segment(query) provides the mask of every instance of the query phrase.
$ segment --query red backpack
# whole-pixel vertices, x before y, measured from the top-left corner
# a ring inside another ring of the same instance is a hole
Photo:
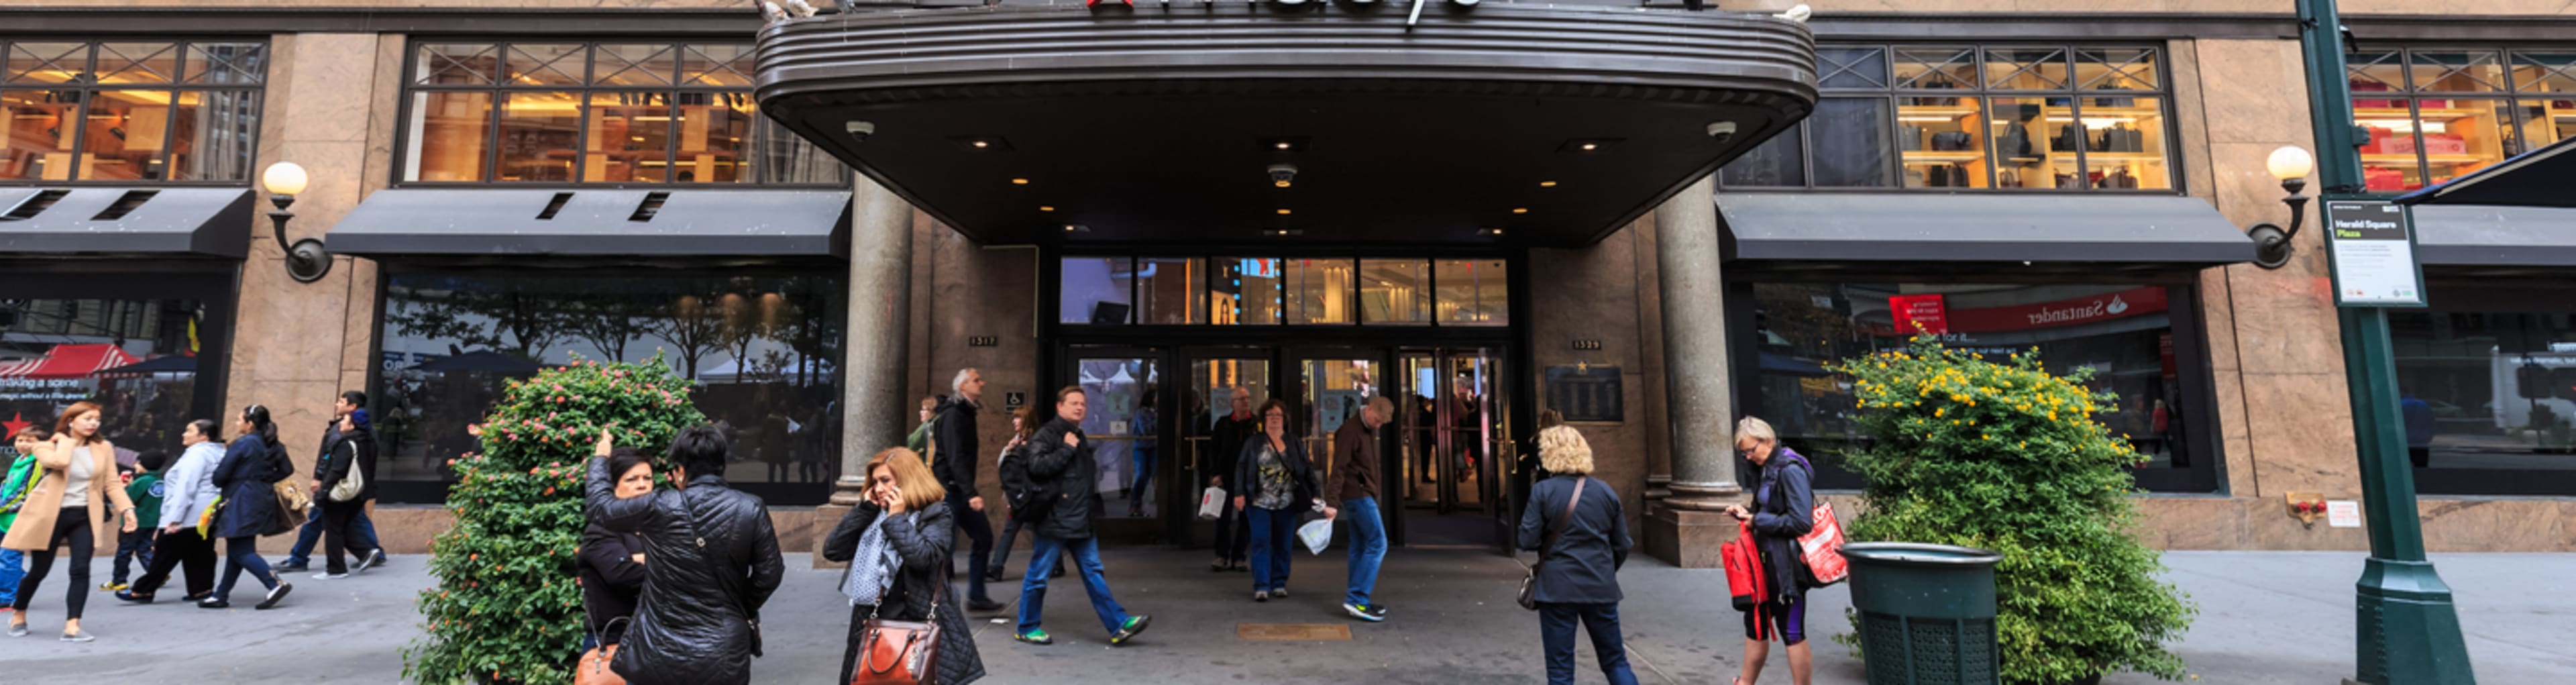
[[[1749,522],[1739,522],[1739,536],[1721,547],[1722,564],[1727,575],[1732,604],[1738,611],[1752,611],[1768,596],[1766,576]]]

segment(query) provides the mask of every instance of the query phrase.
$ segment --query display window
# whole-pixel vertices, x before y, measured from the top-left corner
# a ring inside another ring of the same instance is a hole
[[[2471,495],[2576,495],[2576,308],[2567,287],[2505,288],[2437,282],[2428,288],[2433,308],[2390,311],[2391,332],[2409,461],[2414,468],[2419,492]]]
[[[1738,330],[1737,365],[1757,370],[1737,379],[1747,413],[1771,421],[1784,441],[1818,464],[1820,487],[1855,488],[1862,484],[1844,465],[1846,453],[1867,447],[1868,439],[1858,432],[1856,396],[1850,380],[1827,369],[1831,364],[1877,352],[1903,350],[1916,330],[1938,337],[1942,345],[1999,359],[2035,349],[2048,371],[2061,374],[2090,369],[2089,387],[2117,396],[2100,420],[2141,454],[2145,462],[2135,469],[2140,487],[2159,491],[2207,492],[2216,490],[2215,426],[2209,420],[2208,370],[2196,330],[2194,288],[2178,283],[1996,284],[1900,282],[1755,282],[1734,288],[1752,312],[1750,331]]]
[[[1068,256],[1057,259],[1058,323],[1073,325],[1232,325],[1508,326],[1510,322],[1509,261],[1495,258],[1191,257]]]
[[[43,267],[12,268],[0,276],[0,434],[13,434],[24,425],[54,429],[62,411],[77,402],[95,403],[103,409],[101,434],[116,446],[118,462],[131,466],[143,452],[158,451],[175,456],[182,448],[180,434],[190,420],[220,418],[233,285],[229,268],[175,264],[169,269],[148,274],[58,271]]]
[[[239,184],[248,181],[256,152],[263,81],[267,70],[267,44],[251,40],[198,41],[0,41],[0,134],[0,182],[201,183]]]
[[[475,449],[474,427],[502,397],[509,383],[550,367],[585,360],[643,361],[656,357],[696,385],[689,398],[730,440],[731,461],[723,476],[775,504],[820,504],[840,472],[840,341],[847,308],[844,278],[838,270],[766,267],[753,271],[592,272],[560,269],[534,275],[476,270],[416,270],[396,267],[384,278],[379,318],[379,369],[371,392],[380,450],[379,467],[389,502],[437,502],[455,475],[447,460]]]
[[[2039,190],[2173,190],[2172,137],[2161,51],[2151,46],[1989,45],[1985,46],[1819,45],[1820,98],[1814,113],[1804,122],[1733,161],[1720,172],[1719,183],[1728,188],[1863,188]]]
[[[847,185],[846,168],[810,144],[759,115],[752,91],[752,53],[750,45],[624,41],[601,43],[505,43],[436,41],[415,43],[410,57],[399,183],[660,184],[714,184]]]
[[[2347,59],[2347,81],[2352,93],[2354,123],[2370,135],[2361,145],[2365,187],[2374,193],[2404,193],[2437,184],[2576,134],[2576,52],[2508,49],[2405,48],[2356,52]]]

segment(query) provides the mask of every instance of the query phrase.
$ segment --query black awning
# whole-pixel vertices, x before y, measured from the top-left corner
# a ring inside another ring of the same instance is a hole
[[[2479,205],[2576,208],[2576,167],[2576,138],[2566,138],[2556,143],[2397,198],[2396,203],[2406,205]]]
[[[2252,241],[2204,201],[2192,197],[2114,194],[2051,194],[1821,193],[1721,193],[1717,199],[1723,224],[1733,237],[1735,259],[1799,261],[2124,263],[2193,268],[2251,260],[2254,251]]]
[[[35,187],[0,188],[0,253],[47,256],[100,255],[200,256],[239,259],[248,256],[253,192],[243,188]]]
[[[2417,238],[2417,257],[2422,264],[2456,266],[2549,266],[2576,267],[2576,209],[2474,205],[2423,204],[2412,209]]]
[[[387,258],[410,256],[474,256],[811,257],[846,256],[851,200],[847,191],[702,189],[648,190],[620,189],[387,189],[372,194],[328,233],[325,240],[332,253]]]

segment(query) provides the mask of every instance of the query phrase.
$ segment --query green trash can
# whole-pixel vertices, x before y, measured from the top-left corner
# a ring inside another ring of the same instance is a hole
[[[1849,564],[1852,603],[1860,618],[1860,638],[1869,685],[1909,685],[1998,683],[2000,670],[1995,620],[1997,610],[1994,566],[2002,556],[1987,550],[1935,544],[1877,542],[1848,544],[1841,549]]]

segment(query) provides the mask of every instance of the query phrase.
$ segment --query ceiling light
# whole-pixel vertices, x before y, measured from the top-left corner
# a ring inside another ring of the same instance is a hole
[[[1604,151],[1622,142],[1620,138],[1579,138],[1567,140],[1559,146],[1558,151],[1572,153],[1592,153]]]
[[[1292,143],[1285,141],[1278,141],[1274,143],[1275,149],[1282,150],[1288,150],[1294,147]]]
[[[1504,234],[1504,230],[1500,228],[1479,228],[1476,234],[1481,237],[1499,237]]]
[[[1014,149],[1007,139],[1001,136],[985,134],[952,136],[948,139],[964,150],[974,152],[1009,151]]]
[[[1580,148],[1585,151],[1594,151],[1599,148],[1599,144],[1589,142],[1581,144]],[[982,146],[982,143],[978,142],[978,147]]]
[[[991,144],[990,141],[980,140],[971,141],[972,146],[979,149],[984,149],[989,148]]]
[[[1015,185],[1028,185],[1029,180],[1025,178],[1012,178],[1009,182]]]
[[[1551,180],[1539,182],[1539,186],[1543,188],[1550,188],[1558,186],[1558,182]]]
[[[1530,211],[1526,208],[1514,208],[1510,211],[1514,214],[1525,214]]]
[[[1286,237],[1302,235],[1302,229],[1263,229],[1262,234],[1267,236]]]
[[[1055,211],[1055,207],[1050,205],[1042,205],[1037,208],[1042,212],[1051,212]]]
[[[1062,229],[1068,233],[1087,233],[1089,230],[1087,226],[1078,224],[1065,224]]]
[[[1280,215],[1288,215],[1292,214],[1292,209],[1282,208],[1275,211]]]

